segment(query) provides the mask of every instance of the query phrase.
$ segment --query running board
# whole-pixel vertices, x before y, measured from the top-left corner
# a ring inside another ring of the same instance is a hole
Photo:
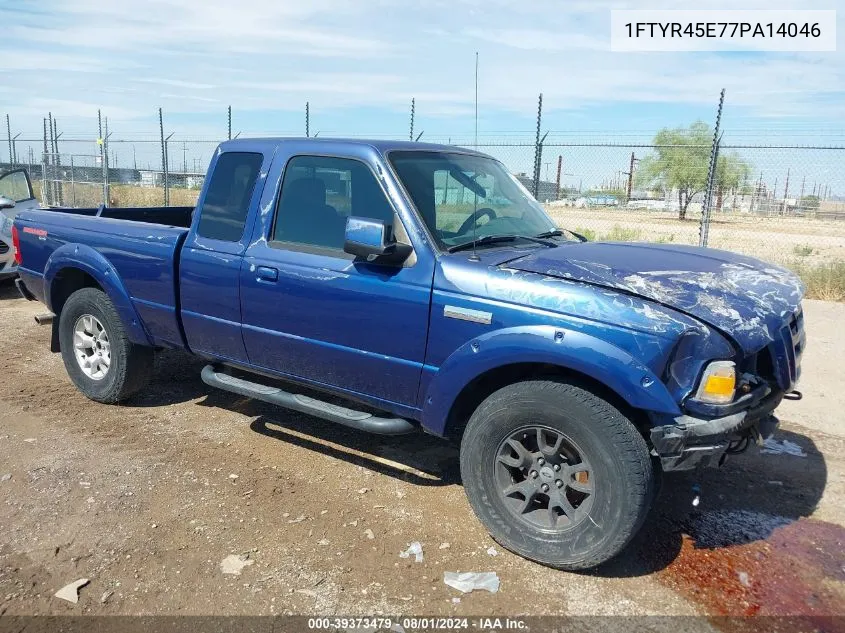
[[[210,386],[318,417],[326,420],[371,433],[383,435],[397,435],[413,432],[416,428],[410,421],[400,418],[381,418],[369,413],[354,410],[324,402],[304,395],[289,393],[279,388],[256,383],[216,371],[212,365],[206,365],[203,369],[201,375],[203,382]]]

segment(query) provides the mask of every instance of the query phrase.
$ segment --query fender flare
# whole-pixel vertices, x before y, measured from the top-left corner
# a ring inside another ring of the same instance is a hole
[[[134,343],[149,346],[153,344],[117,271],[106,258],[92,247],[80,244],[65,244],[54,251],[46,262],[44,276],[45,302],[51,311],[56,312],[52,305],[52,287],[56,277],[63,269],[75,268],[83,271],[95,279],[108,296],[116,308],[128,337]]]
[[[624,350],[591,335],[554,326],[525,326],[497,330],[468,341],[449,356],[432,379],[424,398],[422,408],[422,425],[431,432],[440,435],[444,434],[449,413],[458,396],[471,381],[488,371],[511,364],[534,363],[550,364],[586,375],[609,388],[634,408],[673,415],[681,414],[679,407],[661,380],[647,367]]]

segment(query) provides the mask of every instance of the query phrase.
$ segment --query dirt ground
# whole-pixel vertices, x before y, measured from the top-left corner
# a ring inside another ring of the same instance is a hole
[[[637,540],[617,559],[593,573],[573,574],[547,569],[506,552],[492,541],[470,510],[461,486],[454,447],[430,437],[377,438],[206,387],[199,379],[200,362],[175,352],[159,355],[155,383],[127,406],[105,406],[87,400],[70,385],[59,356],[48,352],[50,328],[37,326],[31,318],[44,307],[18,298],[12,284],[2,283],[0,295],[0,614],[258,614],[552,614],[845,615],[845,399],[843,375],[845,304],[805,303],[809,341],[802,385],[805,398],[780,409],[783,425],[777,436],[799,445],[805,456],[762,454],[755,448],[717,470],[666,476],[659,500]],[[443,583],[445,571],[496,571],[502,583],[498,593],[461,594]],[[81,578],[89,579],[75,606],[52,595],[62,586]],[[219,563],[232,554],[246,554],[249,561],[239,576],[222,574]],[[412,540],[423,543],[424,561],[398,557]]]

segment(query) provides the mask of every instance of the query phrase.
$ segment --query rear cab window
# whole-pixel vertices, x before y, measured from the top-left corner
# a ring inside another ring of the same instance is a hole
[[[227,152],[220,155],[211,176],[210,184],[199,212],[200,216],[197,232],[200,237],[230,242],[238,242],[242,238],[252,196],[263,160],[263,154],[248,152]]]

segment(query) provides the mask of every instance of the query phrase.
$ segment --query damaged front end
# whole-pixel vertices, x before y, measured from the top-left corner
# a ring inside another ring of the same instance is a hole
[[[728,401],[718,403],[703,401],[701,393],[706,370],[697,378],[698,391],[688,390],[689,395],[682,401],[682,414],[678,416],[653,415],[650,437],[654,452],[660,459],[664,471],[693,469],[698,466],[720,466],[729,454],[742,452],[754,441],[760,444],[774,433],[779,423],[773,412],[785,397],[800,398],[800,392],[793,390],[800,376],[800,363],[806,341],[803,325],[803,312],[799,306],[787,319],[769,344],[757,352],[738,360],[736,369],[739,377]],[[694,355],[689,355],[689,350],[701,344],[694,339],[679,342],[675,362],[668,367],[668,385],[678,391]]]

